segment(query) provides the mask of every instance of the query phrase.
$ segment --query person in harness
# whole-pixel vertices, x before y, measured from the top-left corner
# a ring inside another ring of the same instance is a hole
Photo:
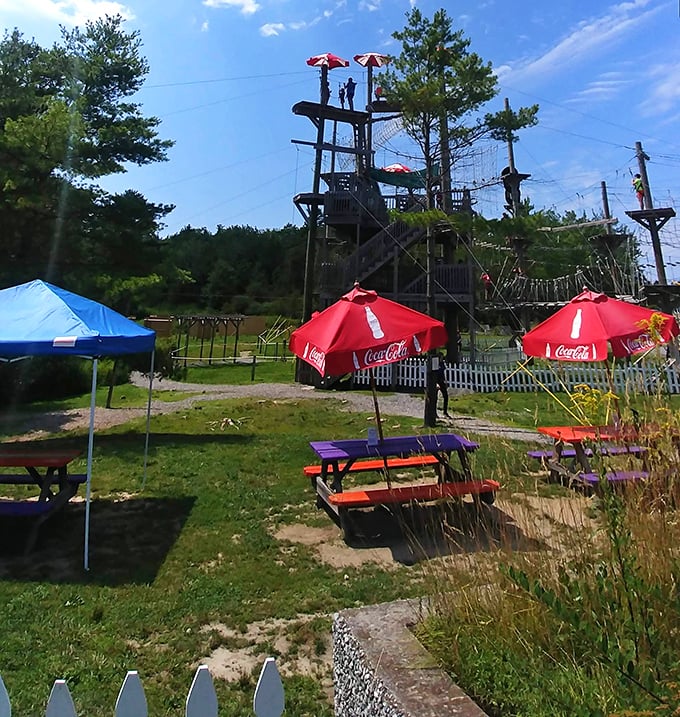
[[[634,175],[632,181],[632,185],[639,203],[640,209],[643,210],[644,208],[644,186],[643,181],[640,174],[638,173]]]

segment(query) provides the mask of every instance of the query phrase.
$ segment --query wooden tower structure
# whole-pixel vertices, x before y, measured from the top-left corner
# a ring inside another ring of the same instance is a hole
[[[295,196],[293,202],[304,218],[308,228],[303,320],[309,320],[313,310],[322,310],[345,294],[356,281],[384,296],[424,312],[428,310],[426,259],[426,229],[403,220],[406,213],[423,211],[426,205],[425,193],[410,190],[405,194],[382,195],[370,146],[371,128],[378,114],[398,114],[398,109],[381,100],[375,100],[362,111],[345,109],[320,102],[300,101],[293,106],[292,113],[308,118],[316,130],[316,141],[292,140],[315,148],[315,164],[312,190]],[[446,224],[434,228],[436,261],[433,273],[435,315],[447,325],[450,341],[447,351],[450,361],[458,360],[457,333],[461,324],[474,314],[474,275],[468,252],[463,247],[470,239],[455,232]],[[451,212],[472,212],[472,201],[469,190],[450,191],[450,200],[442,203]],[[335,139],[339,123],[350,129],[351,146],[340,145],[326,137],[329,127]],[[354,171],[335,171],[335,157],[347,153],[353,158]],[[330,171],[322,171],[324,154],[330,158]]]

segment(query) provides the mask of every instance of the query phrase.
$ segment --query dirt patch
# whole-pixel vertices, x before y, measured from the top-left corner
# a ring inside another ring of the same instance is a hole
[[[327,527],[312,527],[301,524],[281,526],[273,535],[279,541],[313,547],[319,561],[336,569],[355,567],[370,563],[376,564],[385,569],[395,568],[395,563],[391,549],[387,547],[358,549],[348,546],[342,539],[339,528],[332,524]]]
[[[590,499],[581,495],[550,497],[523,495],[497,500],[497,507],[511,517],[520,530],[530,539],[540,540],[553,550],[565,550],[585,531],[592,533],[597,529],[597,524],[589,515]]]
[[[330,615],[303,615],[291,620],[273,619],[249,624],[244,631],[238,631],[220,623],[209,624],[201,628],[203,632],[212,634],[212,641],[222,642],[198,664],[205,664],[213,677],[232,682],[253,674],[261,668],[264,652],[277,655],[277,667],[282,676],[301,675],[311,676],[320,681],[322,688],[332,702],[333,691],[331,669],[332,663],[332,651],[329,628],[326,623],[330,621]]]

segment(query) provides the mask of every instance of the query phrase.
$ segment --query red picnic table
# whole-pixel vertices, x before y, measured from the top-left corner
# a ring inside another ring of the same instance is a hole
[[[76,495],[79,485],[87,480],[86,474],[73,474],[68,471],[69,464],[82,454],[78,449],[13,444],[0,446],[0,468],[23,468],[25,472],[1,473],[0,478],[0,485],[22,485],[35,486],[39,491],[38,495],[28,499],[0,498],[0,518],[35,518],[25,547],[25,554],[31,551],[37,538],[39,528],[48,518],[65,505]]]

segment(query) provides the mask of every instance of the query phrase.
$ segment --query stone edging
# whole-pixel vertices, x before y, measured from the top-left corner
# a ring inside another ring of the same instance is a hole
[[[422,600],[400,600],[395,602],[341,611],[333,616],[333,671],[335,687],[335,717],[454,717],[487,717],[485,713],[457,686],[445,672],[436,666],[432,657],[408,629],[425,609]]]

